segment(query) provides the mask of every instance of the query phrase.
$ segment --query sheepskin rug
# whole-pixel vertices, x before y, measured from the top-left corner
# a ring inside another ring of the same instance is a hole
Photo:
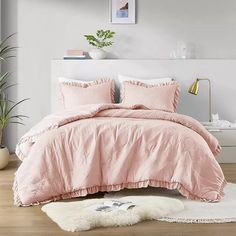
[[[59,225],[61,229],[72,232],[89,230],[98,227],[108,227],[127,226],[132,225],[145,220],[157,220],[162,217],[168,216],[168,215],[182,211],[184,207],[183,203],[179,200],[171,198],[166,197],[150,196],[134,196],[130,197],[123,197],[118,199],[121,201],[129,201],[135,204],[136,206],[130,209],[126,210],[122,210],[107,212],[101,212],[88,208],[90,206],[94,204],[101,203],[109,199],[90,199],[81,201],[67,202],[62,202],[50,203],[42,207],[42,211],[46,213],[53,221]]]
[[[224,189],[225,195],[221,201],[213,203],[209,202],[199,201],[195,201],[187,199],[181,195],[175,190],[170,190],[161,188],[135,189],[128,189],[122,190],[118,192],[113,192],[105,194],[104,198],[112,198],[119,199],[120,197],[131,196],[145,196],[149,195],[163,197],[168,196],[166,197],[177,199],[181,201],[184,205],[184,210],[180,212],[174,213],[160,219],[158,220],[161,221],[173,222],[182,223],[223,223],[236,222],[236,184],[232,183],[228,183]]]

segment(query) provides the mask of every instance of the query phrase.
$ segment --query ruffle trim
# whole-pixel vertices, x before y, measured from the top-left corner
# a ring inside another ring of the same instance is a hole
[[[20,146],[21,145],[17,144],[15,149],[15,153],[18,158],[19,158],[22,162],[25,157],[20,148]]]
[[[174,81],[169,82],[165,82],[158,84],[152,84],[154,85],[146,84],[145,83],[138,81],[132,80],[130,81],[125,81],[121,83],[120,96],[120,101],[121,103],[125,101],[125,85],[123,84],[127,83],[130,84],[147,88],[161,87],[168,86],[176,86],[176,88],[174,96],[173,104],[174,112],[176,112],[179,101],[180,91],[180,84],[178,82]],[[170,112],[169,110],[168,112]]]
[[[111,83],[111,92],[110,90],[111,95],[111,99],[112,103],[115,103],[115,81],[113,79],[107,78],[102,78],[100,79],[81,83],[78,79],[78,81],[72,80],[71,81],[69,80],[59,81],[59,84],[62,84],[72,86],[83,88],[87,88],[96,85],[98,85],[106,83]],[[64,100],[63,93],[60,86],[61,99]]]
[[[133,183],[125,183],[113,185],[99,186],[95,186],[82,189],[76,190],[75,191],[63,194],[41,201],[29,204],[24,204],[22,203],[18,194],[18,187],[16,179],[15,180],[13,185],[14,199],[14,204],[17,206],[30,206],[48,203],[54,201],[69,199],[79,197],[83,197],[89,194],[94,194],[100,192],[104,192],[119,191],[126,188],[129,189],[147,188],[148,186],[153,187],[157,187],[166,188],[172,190],[177,189],[180,193],[180,194],[184,196],[188,199],[194,200],[198,200],[210,202],[218,202],[224,195],[223,189],[227,183],[225,180],[222,183],[218,192],[217,198],[215,200],[205,199],[199,196],[193,194],[179,182],[168,182],[153,180],[149,180],[141,181]]]
[[[213,151],[213,155],[216,156],[220,154],[221,150],[222,149],[220,145],[218,145],[216,149]]]

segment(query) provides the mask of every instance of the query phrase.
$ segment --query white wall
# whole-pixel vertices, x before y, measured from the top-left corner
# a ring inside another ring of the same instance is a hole
[[[1,37],[5,38],[10,35],[10,34],[15,33],[18,31],[17,24],[17,0],[2,0],[1,3]],[[8,148],[12,151],[14,150],[16,142],[17,142],[18,138],[18,127],[15,125],[9,125],[5,131],[3,140],[4,144],[7,144]],[[16,58],[12,58],[7,61],[6,63],[2,63],[2,72],[8,71],[11,72],[10,83],[14,84],[18,83],[17,78],[17,56]],[[20,87],[12,87],[9,91],[9,98],[15,101],[17,100],[17,96],[18,90],[16,90],[22,88]],[[13,36],[9,41],[12,46],[17,46],[18,41],[17,36],[17,35]],[[15,53],[16,57],[17,55],[17,50]],[[17,109],[15,109],[16,114],[17,113]]]
[[[236,49],[235,45],[236,39],[236,0],[230,0],[225,1],[217,0],[137,0],[137,25],[110,25],[108,19],[108,0],[18,0],[18,24],[17,28],[18,34],[18,44],[20,47],[18,57],[18,82],[20,85],[17,91],[17,98],[31,97],[30,102],[25,103],[24,107],[19,109],[21,113],[31,116],[25,127],[19,127],[19,136],[27,130],[49,112],[50,82],[50,62],[52,58],[59,58],[63,56],[67,48],[81,48],[86,50],[90,49],[83,37],[84,34],[95,32],[99,28],[114,30],[117,34],[111,56],[119,58],[168,58],[171,51],[175,48],[178,41],[184,41],[195,46],[197,58],[236,58]],[[13,2],[16,0],[1,0],[4,2]]]

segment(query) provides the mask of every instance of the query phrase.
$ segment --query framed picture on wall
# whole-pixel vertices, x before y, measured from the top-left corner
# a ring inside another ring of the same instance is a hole
[[[136,22],[136,0],[109,0],[110,6],[109,5],[110,11],[110,23],[115,24],[135,24]]]

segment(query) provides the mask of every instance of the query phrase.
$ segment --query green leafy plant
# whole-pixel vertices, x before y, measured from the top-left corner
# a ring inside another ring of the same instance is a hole
[[[109,30],[97,30],[96,35],[97,36],[91,35],[84,35],[84,36],[89,43],[91,45],[99,49],[110,46],[114,43],[109,39],[112,39],[116,33]]]
[[[24,99],[17,102],[11,101],[13,100],[8,99],[8,90],[12,87],[16,85],[17,84],[9,84],[9,80],[10,74],[11,73],[7,72],[3,74],[0,74],[0,147],[4,147],[2,145],[2,135],[4,128],[6,128],[9,123],[22,124],[23,119],[27,117],[28,116],[23,115],[19,115],[13,114],[14,111],[17,106],[28,99]],[[0,62],[6,62],[8,58],[14,57],[15,56],[11,54],[18,48],[16,47],[12,47],[8,44],[8,40],[15,34],[12,34],[5,39],[1,41],[0,42]]]

